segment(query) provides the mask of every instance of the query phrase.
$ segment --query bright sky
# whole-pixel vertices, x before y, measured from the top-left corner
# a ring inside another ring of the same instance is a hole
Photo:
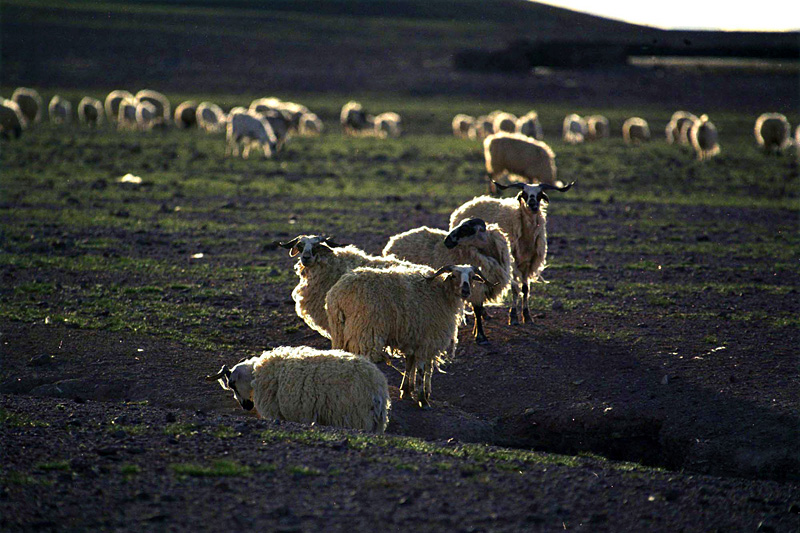
[[[666,29],[704,29],[770,31],[800,30],[800,0],[750,0],[727,2],[712,0],[665,0],[658,1],[634,0],[536,0],[547,4],[628,22]]]

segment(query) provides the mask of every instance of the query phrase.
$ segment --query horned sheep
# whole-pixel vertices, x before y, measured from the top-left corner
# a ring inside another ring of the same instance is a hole
[[[562,138],[564,142],[571,144],[578,144],[584,142],[587,134],[587,124],[584,118],[576,114],[570,114],[565,117],[562,128]]]
[[[610,127],[608,119],[604,116],[600,115],[592,115],[586,118],[587,126],[587,135],[586,137],[587,141],[594,141],[610,138]]]
[[[384,112],[374,117],[374,121],[375,135],[382,138],[388,138],[386,137],[396,138],[401,135],[401,128],[402,120],[399,114],[392,112]]]
[[[153,121],[155,125],[168,124],[171,120],[172,116],[170,103],[166,96],[161,93],[160,92],[148,89],[144,89],[136,93],[135,97],[138,101],[151,103],[156,108],[156,117]]]
[[[484,140],[484,154],[489,188],[490,192],[494,192],[492,185],[493,181],[498,179],[504,172],[520,176],[529,182],[547,183],[553,186],[556,182],[556,172],[555,155],[551,148],[545,143],[521,134],[511,134],[503,132],[491,135]]]
[[[709,120],[708,116],[704,114],[693,124],[690,133],[691,144],[697,155],[698,160],[703,161],[707,160],[719,154],[720,150],[718,139],[718,133],[714,124]]]
[[[467,219],[449,232],[424,226],[392,236],[382,251],[384,256],[392,255],[410,262],[438,268],[448,264],[469,264],[477,267],[479,273],[487,282],[476,287],[472,293],[469,302],[474,312],[474,321],[473,336],[478,344],[488,343],[483,327],[484,305],[490,303],[500,303],[510,285],[513,265],[508,239],[505,233],[495,224],[487,225],[482,219]]]
[[[471,295],[473,282],[484,282],[472,265],[447,265],[435,271],[427,266],[410,264],[381,269],[362,267],[347,273],[327,292],[326,305],[333,349],[341,349],[364,356],[375,362],[388,361],[388,354],[405,357],[405,369],[400,389],[401,398],[417,401],[422,407],[430,407],[432,371],[453,356],[458,340],[458,325],[463,318],[464,305]],[[418,370],[422,377],[422,388],[418,391],[416,378]]]
[[[544,138],[543,130],[537,112],[532,110],[518,119],[516,123],[516,132],[523,135],[533,138],[540,141]]]
[[[97,99],[87,96],[78,103],[78,119],[82,124],[98,126],[102,123],[104,116],[103,104]]]
[[[72,104],[69,101],[56,94],[50,101],[48,108],[49,117],[51,122],[55,124],[65,124],[71,121]]]
[[[452,121],[452,129],[454,137],[463,138],[468,138],[469,136],[470,130],[475,120],[472,116],[464,114],[456,114]]]
[[[43,101],[40,95],[35,89],[24,87],[18,87],[12,94],[11,100],[15,102],[19,107],[28,125],[32,125],[41,121],[43,110]]]
[[[265,158],[270,158],[277,152],[278,141],[269,122],[258,113],[245,111],[232,110],[228,120],[226,137],[227,143],[225,155],[239,156],[239,148],[243,143],[242,157],[247,159],[251,150],[254,146],[262,149]]]
[[[758,145],[767,153],[774,152],[779,153],[792,144],[791,135],[791,127],[785,115],[778,113],[765,113],[759,116],[755,124],[754,131]]]
[[[106,114],[110,122],[117,122],[119,115],[119,109],[122,103],[127,100],[130,101],[134,101],[135,99],[134,95],[128,91],[122,90],[114,90],[108,94],[104,102],[104,106]]]
[[[649,126],[646,120],[639,117],[629,117],[623,124],[622,131],[624,142],[629,145],[640,144],[649,141],[651,136]]]
[[[223,389],[233,391],[235,398],[245,411],[255,409],[259,417],[303,423],[355,429],[378,433],[385,432],[391,403],[386,377],[373,363],[361,357],[339,350],[321,350],[305,346],[295,347],[283,346],[264,352],[259,356],[244,360],[230,369],[225,365],[215,375],[205,376],[208,381],[218,380]]]
[[[13,100],[0,98],[0,135],[5,138],[19,138],[23,130],[27,128],[28,122],[19,104]]]
[[[176,107],[174,114],[174,122],[177,127],[185,129],[191,128],[197,126],[197,110],[198,106],[197,101],[189,100],[183,102]]]
[[[540,281],[542,272],[546,266],[547,243],[545,206],[540,204],[543,200],[549,204],[549,199],[545,191],[552,190],[564,192],[570,189],[574,182],[563,187],[557,187],[546,183],[533,185],[520,183],[514,183],[509,186],[494,183],[501,189],[513,188],[521,190],[516,198],[497,199],[487,196],[477,197],[456,209],[450,216],[450,229],[456,228],[463,221],[472,218],[479,218],[498,225],[508,236],[511,252],[515,266],[511,285],[512,293],[512,305],[509,311],[509,324],[515,324],[519,321],[517,309],[520,289],[522,293],[521,303],[523,322],[529,322],[531,318],[528,308],[529,282]]]

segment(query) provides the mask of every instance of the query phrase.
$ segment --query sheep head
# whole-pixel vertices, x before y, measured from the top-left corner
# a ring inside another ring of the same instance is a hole
[[[235,399],[237,400],[244,410],[249,411],[254,408],[253,396],[252,379],[253,365],[252,361],[246,360],[239,363],[231,370],[225,364],[217,374],[205,376],[206,381],[218,381],[223,389],[233,391]]]
[[[429,280],[433,280],[444,274],[444,280],[452,286],[453,290],[457,292],[462,299],[467,300],[471,297],[471,286],[473,282],[488,283],[485,279],[478,268],[470,265],[445,265],[426,278]]]
[[[472,218],[463,221],[450,232],[443,241],[448,250],[454,248],[461,243],[469,243],[472,239],[483,245],[487,243],[488,239],[486,231],[486,225],[485,221],[479,218]]]
[[[277,245],[289,250],[290,257],[294,257],[300,254],[300,261],[305,268],[311,266],[320,258],[332,254],[332,247],[342,246],[335,242],[332,237],[316,235],[300,235],[289,241],[285,242],[277,242]]]
[[[535,184],[513,183],[509,185],[503,185],[494,181],[492,182],[501,190],[512,188],[519,189],[520,191],[517,198],[522,200],[534,214],[539,211],[539,203],[543,200],[549,203],[549,198],[544,190],[555,190],[561,192],[565,192],[571,188],[575,183],[574,181],[563,187],[559,187],[548,184]]]

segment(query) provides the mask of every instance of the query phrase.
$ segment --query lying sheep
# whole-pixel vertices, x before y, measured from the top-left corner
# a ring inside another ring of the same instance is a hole
[[[117,105],[118,110],[117,117],[117,130],[134,130],[138,128],[136,116],[138,101],[134,98],[128,98],[130,99],[125,99]]]
[[[149,101],[138,101],[136,108],[136,124],[138,129],[142,131],[148,131],[159,125],[163,124],[163,117],[155,106]]]
[[[375,135],[382,138],[388,138],[386,137],[396,138],[401,135],[401,126],[402,120],[399,114],[392,112],[384,112],[374,117],[374,121]]]
[[[543,130],[537,112],[532,110],[525,115],[519,118],[516,123],[516,132],[525,136],[533,138],[540,141],[544,138]]]
[[[133,94],[124,90],[114,90],[109,93],[106,98],[104,104],[105,113],[109,120],[109,122],[114,122],[118,120],[120,106],[125,100],[134,101],[135,99]]]
[[[371,125],[367,114],[362,105],[355,101],[350,101],[343,106],[340,115],[340,121],[345,134],[350,135],[356,135],[361,133],[366,130],[371,130],[374,123]]]
[[[470,130],[475,120],[472,116],[464,114],[456,114],[451,123],[454,136],[460,138],[468,138]]]
[[[4,138],[19,138],[23,130],[28,127],[28,121],[19,104],[13,100],[0,98],[0,135]]]
[[[176,107],[174,115],[174,122],[177,127],[184,129],[195,127],[197,124],[197,111],[198,105],[196,101],[189,100],[183,102]]]
[[[720,147],[718,141],[718,133],[716,128],[712,122],[710,122],[708,116],[704,114],[693,124],[690,133],[690,138],[691,144],[697,155],[698,160],[703,161],[711,158],[720,153]]]
[[[78,103],[78,118],[80,123],[95,126],[99,126],[103,122],[104,113],[103,104],[98,100],[94,98],[86,96]]]
[[[648,123],[643,119],[639,117],[630,117],[623,124],[622,131],[624,142],[629,145],[641,144],[650,140],[650,131]]]
[[[610,138],[610,127],[608,119],[604,116],[600,115],[592,115],[586,118],[587,126],[587,135],[586,137],[587,141],[594,141]]]
[[[791,127],[785,115],[778,113],[765,113],[759,116],[755,124],[754,132],[758,145],[767,153],[773,152],[778,153],[792,144],[791,135]]]
[[[18,87],[13,93],[11,98],[19,107],[28,125],[32,125],[40,122],[42,117],[43,109],[43,100],[39,94],[35,89],[24,87]]]
[[[505,172],[520,176],[529,182],[547,183],[553,186],[556,182],[556,172],[555,155],[548,145],[542,142],[520,134],[511,134],[503,132],[491,135],[484,140],[484,152],[489,192],[494,193],[493,181],[498,179]]]
[[[49,117],[51,122],[55,124],[66,124],[70,122],[72,117],[71,114],[72,109],[71,104],[68,100],[64,99],[58,95],[55,95],[50,101],[48,108]]]
[[[665,129],[666,139],[669,144],[675,144],[690,145],[689,132],[693,123],[698,119],[694,114],[684,111],[675,111]]]
[[[230,369],[225,365],[218,373],[205,377],[209,381],[218,380],[223,389],[233,391],[235,398],[244,409],[250,412],[254,407],[261,418],[356,429],[383,434],[388,423],[390,399],[386,377],[374,364],[361,357],[339,350],[321,350],[305,346],[295,347],[284,346],[273,349],[239,363]]]
[[[585,119],[576,114],[570,114],[565,117],[562,128],[562,137],[564,142],[571,144],[578,144],[584,142],[587,132],[587,125]]]
[[[227,126],[226,138],[227,142],[225,155],[239,156],[239,145],[244,145],[242,152],[242,158],[247,159],[252,148],[259,147],[263,150],[264,158],[270,158],[275,154],[278,148],[278,141],[269,122],[258,113],[245,111],[232,111]]]
[[[400,389],[401,398],[416,400],[423,407],[430,407],[431,381],[433,369],[454,355],[458,339],[458,325],[463,317],[465,299],[470,299],[473,282],[485,282],[474,267],[467,265],[447,265],[436,271],[426,266],[409,264],[382,269],[363,267],[347,273],[327,292],[326,305],[331,334],[332,347],[365,356],[375,362],[388,360],[387,347],[393,356],[405,356],[405,370]],[[417,392],[416,374],[418,369],[422,376],[422,389]]]
[[[482,140],[494,133],[493,126],[493,121],[487,116],[478,116],[473,123],[470,128],[468,136],[472,139]]]
[[[474,313],[475,321],[473,336],[478,344],[486,344],[488,341],[483,329],[484,304],[499,303],[507,291],[511,280],[513,264],[508,239],[504,232],[495,224],[486,225],[484,221],[478,218],[465,220],[449,232],[427,227],[420,227],[391,237],[382,252],[384,256],[392,255],[410,262],[438,268],[448,264],[469,264],[475,266],[478,272],[487,283],[478,285],[472,293],[469,301]]]
[[[153,121],[155,125],[166,125],[170,123],[172,116],[170,103],[166,96],[159,92],[147,88],[136,93],[135,97],[138,101],[151,103],[156,108],[156,117]]]
[[[505,232],[508,237],[515,268],[512,273],[515,279],[511,282],[512,296],[512,306],[509,310],[509,324],[515,324],[519,322],[517,311],[519,288],[522,292],[522,310],[523,322],[530,322],[531,318],[528,307],[529,282],[541,281],[541,274],[546,266],[547,243],[545,206],[541,205],[542,199],[549,204],[549,199],[545,191],[554,190],[565,192],[573,186],[574,182],[564,187],[558,187],[548,184],[533,185],[516,183],[506,186],[495,183],[500,189],[515,188],[521,190],[516,198],[497,199],[486,196],[477,197],[456,209],[450,216],[450,229],[456,228],[463,221],[472,218],[481,218],[487,222],[496,224]]]
[[[497,133],[501,132],[514,133],[516,132],[516,125],[518,118],[511,113],[501,112],[495,115],[492,122],[493,126],[493,132]]]
[[[298,127],[298,131],[301,136],[316,136],[321,134],[324,130],[324,125],[320,118],[315,113],[304,113],[300,119]]]
[[[328,321],[325,309],[325,296],[332,286],[347,272],[359,267],[366,266],[383,268],[403,263],[396,258],[388,258],[372,256],[352,245],[342,246],[327,237],[316,235],[300,235],[289,241],[278,245],[289,250],[289,257],[300,256],[294,268],[299,280],[298,284],[292,292],[296,313],[311,328],[326,338],[330,338]]]
[[[225,130],[227,122],[226,116],[222,109],[215,103],[205,101],[200,103],[197,108],[196,115],[199,128],[208,133],[217,133]]]

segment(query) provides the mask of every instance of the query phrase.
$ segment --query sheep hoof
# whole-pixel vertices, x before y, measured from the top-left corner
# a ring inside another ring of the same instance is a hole
[[[518,316],[516,312],[509,312],[508,323],[508,325],[518,325],[519,321]]]
[[[477,345],[484,346],[485,346],[490,344],[488,340],[485,336],[477,336],[475,340]]]

